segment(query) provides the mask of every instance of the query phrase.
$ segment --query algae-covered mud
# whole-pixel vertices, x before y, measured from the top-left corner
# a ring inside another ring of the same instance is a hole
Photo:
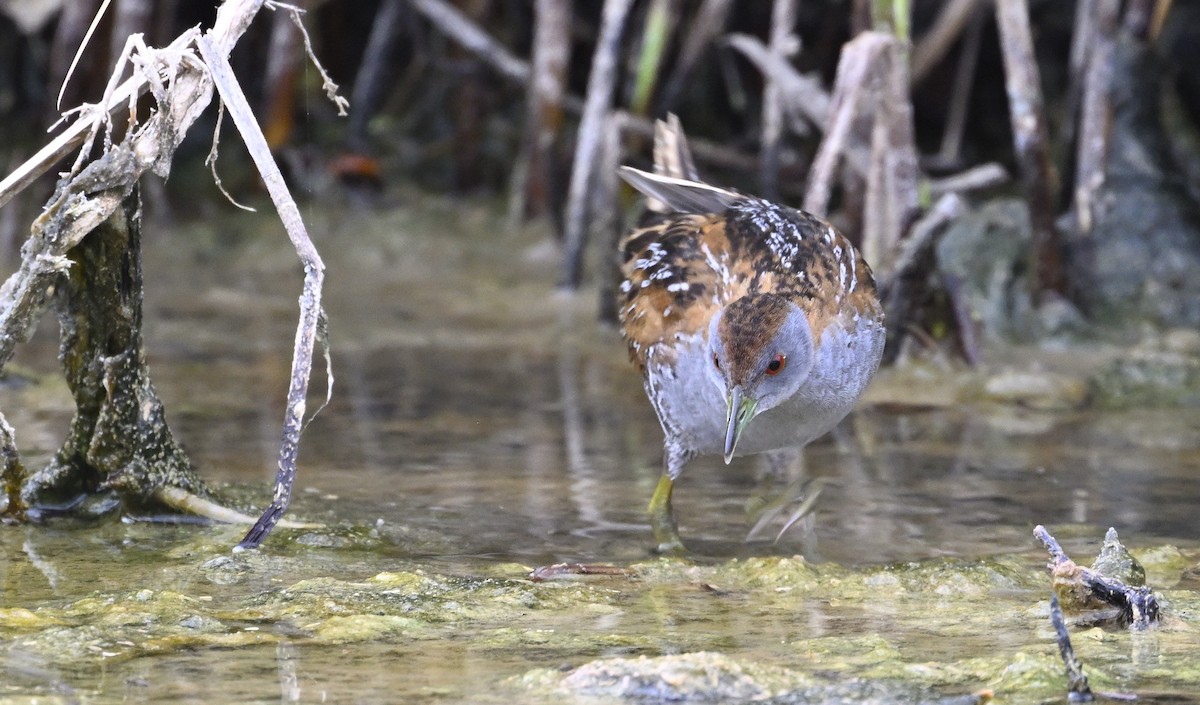
[[[595,294],[560,295],[545,234],[499,230],[497,211],[437,202],[380,211],[306,214],[329,266],[327,298],[337,380],[334,399],[305,435],[293,518],[321,523],[322,529],[279,529],[259,552],[231,554],[243,528],[126,520],[92,506],[96,518],[0,528],[0,703],[275,702],[613,703],[654,701],[816,703],[1062,702],[1066,677],[1047,615],[1052,585],[1045,552],[1032,536],[1034,524],[1047,524],[1075,560],[1085,565],[1100,553],[1106,528],[1116,526],[1164,607],[1161,626],[1138,632],[1075,621],[1070,635],[1094,691],[1137,694],[1140,702],[1187,702],[1200,691],[1200,548],[1194,516],[1200,501],[1200,416],[1186,371],[1198,355],[1186,330],[1139,334],[1135,340],[1047,350],[996,351],[981,370],[920,361],[884,372],[863,408],[807,452],[805,474],[824,485],[811,515],[773,544],[776,526],[744,540],[755,520],[796,478],[761,478],[754,463],[695,462],[680,480],[675,499],[688,559],[653,558],[644,508],[658,475],[659,430],[615,332],[595,326]],[[223,217],[221,225],[146,231],[146,347],[169,421],[200,473],[241,510],[262,506],[272,478],[300,274],[278,227],[266,217]],[[0,385],[0,400],[28,465],[38,467],[59,445],[72,416],[70,394],[56,375],[55,332],[46,325]],[[530,581],[532,569],[556,563],[612,565],[617,571],[549,571],[550,580]]]

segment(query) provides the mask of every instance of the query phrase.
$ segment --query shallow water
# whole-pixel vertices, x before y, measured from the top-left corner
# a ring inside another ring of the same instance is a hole
[[[594,325],[595,291],[571,296],[555,291],[554,255],[541,232],[508,233],[494,226],[496,212],[422,197],[424,204],[377,213],[309,211],[310,227],[328,265],[326,297],[334,349],[335,396],[304,436],[293,516],[328,524],[326,531],[276,530],[258,556],[226,558],[241,529],[137,522],[2,528],[0,634],[6,634],[0,702],[537,702],[569,699],[544,672],[601,658],[711,651],[838,681],[853,675],[961,694],[995,687],[1003,702],[1038,702],[1057,693],[1018,674],[1061,669],[1044,614],[1050,581],[1038,582],[1046,556],[1030,536],[1034,524],[1048,524],[1080,562],[1090,562],[1107,527],[1115,526],[1130,547],[1150,549],[1151,577],[1185,609],[1153,644],[1125,632],[1098,634],[1076,645],[1108,689],[1164,695],[1194,693],[1197,676],[1177,673],[1193,660],[1183,645],[1196,643],[1195,585],[1176,587],[1182,567],[1196,564],[1200,463],[1200,414],[1195,409],[1045,412],[1004,405],[916,405],[877,396],[806,453],[806,473],[827,481],[812,518],[779,539],[748,540],[747,505],[770,491],[751,461],[700,460],[689,465],[675,492],[682,535],[694,553],[688,562],[652,560],[645,507],[657,479],[661,433],[615,331]],[[272,477],[301,276],[279,227],[268,217],[224,214],[215,228],[192,225],[146,233],[147,341],[151,370],[172,424],[203,476],[246,504],[264,502]],[[6,384],[0,399],[30,466],[38,467],[59,442],[72,412],[65,388],[52,378]],[[640,578],[608,577],[533,586],[521,581],[529,567],[562,562],[636,564]],[[468,581],[420,585],[451,618],[420,603],[364,607],[345,591],[391,601],[417,575]],[[54,372],[54,327],[49,320],[16,360],[26,370]],[[335,592],[306,613],[303,580],[336,577]],[[892,569],[916,582],[878,595],[837,592],[847,584],[891,585]],[[772,571],[807,571],[813,564],[822,577],[811,586]],[[910,381],[890,371],[887,389],[955,381]],[[491,590],[528,607],[493,610]],[[407,576],[395,590],[371,578],[387,571]],[[881,701],[918,701],[901,687]],[[318,405],[324,381],[318,374],[308,408]],[[753,557],[796,556],[805,560],[756,563]],[[575,608],[553,602],[577,589]]]

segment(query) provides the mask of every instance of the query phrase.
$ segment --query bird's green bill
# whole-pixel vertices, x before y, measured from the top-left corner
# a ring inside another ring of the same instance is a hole
[[[744,396],[740,386],[734,386],[727,400],[727,430],[724,448],[724,459],[727,464],[732,460],[737,444],[745,429],[755,414],[758,401],[752,397]]]

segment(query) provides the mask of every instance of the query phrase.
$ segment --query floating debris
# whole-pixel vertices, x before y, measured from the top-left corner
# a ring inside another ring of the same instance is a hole
[[[1105,539],[1105,548],[1092,568],[1079,566],[1067,556],[1053,536],[1041,524],[1034,528],[1034,535],[1050,552],[1052,561],[1050,565],[1056,593],[1066,611],[1077,612],[1108,608],[1114,608],[1113,620],[1139,630],[1159,622],[1160,610],[1157,599],[1146,585],[1132,586],[1125,581],[1144,580],[1144,572],[1120,545],[1115,529],[1110,528]],[[1124,579],[1100,571],[1118,567],[1125,571]]]
[[[616,566],[597,564],[569,563],[560,563],[547,566],[542,566],[535,569],[529,574],[529,579],[534,582],[540,582],[549,580],[568,579],[577,576],[624,576],[631,577],[637,575],[633,569]]]

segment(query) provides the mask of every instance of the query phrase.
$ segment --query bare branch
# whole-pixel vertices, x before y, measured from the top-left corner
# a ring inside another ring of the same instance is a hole
[[[309,237],[299,212],[252,111],[227,59],[206,35],[196,39],[199,51],[207,64],[213,80],[260,173],[305,270],[304,290],[300,300],[301,312],[296,334],[291,373],[273,501],[236,549],[256,548],[267,537],[288,506],[294,481],[301,433],[320,313],[324,265]]]
[[[501,74],[513,80],[523,83],[528,81],[530,72],[528,64],[516,58],[501,44],[495,40],[468,17],[456,8],[443,0],[409,0],[412,7],[424,16],[441,31],[451,37],[469,51],[483,59]]]

